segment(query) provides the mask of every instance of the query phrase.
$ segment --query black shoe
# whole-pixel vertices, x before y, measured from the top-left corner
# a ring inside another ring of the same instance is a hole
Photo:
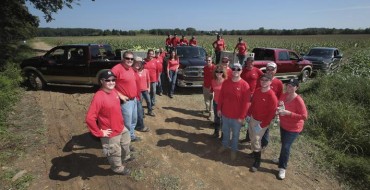
[[[122,172],[117,172],[118,174],[125,175],[129,175],[131,172],[132,171],[128,168],[126,166]]]
[[[156,115],[152,112],[149,112],[148,115],[154,117]]]
[[[145,128],[139,130],[137,131],[144,132],[149,132],[151,130],[147,127],[143,127]]]
[[[135,157],[131,155],[130,158],[127,159],[123,161],[123,163],[127,163],[136,159]]]
[[[169,97],[172,98],[173,98],[173,95],[170,94]]]
[[[162,96],[164,94],[161,92],[157,95]]]
[[[136,142],[141,141],[141,138],[137,137],[135,139],[131,139],[131,142]]]

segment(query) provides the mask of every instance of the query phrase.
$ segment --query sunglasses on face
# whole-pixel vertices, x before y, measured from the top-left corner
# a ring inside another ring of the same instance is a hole
[[[232,71],[241,71],[241,69],[239,68],[231,68]]]
[[[215,73],[223,73],[223,71],[215,71]]]
[[[276,69],[266,69],[266,71],[274,71]]]
[[[108,82],[115,82],[117,80],[115,79],[106,79],[103,81]]]
[[[124,57],[125,60],[128,60],[133,61],[134,59],[135,58]]]
[[[211,60],[205,60],[208,61],[213,61]]]

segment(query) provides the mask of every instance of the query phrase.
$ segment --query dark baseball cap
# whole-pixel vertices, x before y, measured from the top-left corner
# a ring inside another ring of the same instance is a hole
[[[262,79],[260,78],[265,78],[271,81],[273,77],[271,76],[273,75],[265,73],[259,78]]]
[[[299,80],[295,79],[290,79],[287,84],[289,84],[295,87],[298,87],[299,85]]]
[[[102,72],[99,76],[99,80],[102,79],[107,79],[113,76],[115,79],[116,77],[112,71],[110,70],[106,70]]]

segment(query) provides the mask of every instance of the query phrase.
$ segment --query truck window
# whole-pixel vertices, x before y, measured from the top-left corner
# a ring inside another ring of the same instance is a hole
[[[290,61],[291,60],[298,60],[299,58],[299,56],[293,52],[289,52]]]
[[[50,59],[52,60],[59,61],[64,59],[65,56],[66,58],[65,54],[65,50],[62,48],[58,48],[54,50],[55,51],[50,52],[46,55],[45,56],[45,57]]]
[[[95,46],[97,45],[91,47],[91,58],[94,59],[105,59],[107,57],[108,53],[107,54],[107,49],[106,49],[102,46]]]
[[[288,53],[289,52],[284,51],[280,51],[282,52],[279,52],[278,56],[278,60],[283,61],[291,60],[290,59]]]

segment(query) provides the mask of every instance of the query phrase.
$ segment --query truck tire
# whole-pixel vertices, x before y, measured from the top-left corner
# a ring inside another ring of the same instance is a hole
[[[28,82],[31,88],[35,90],[40,90],[44,88],[45,87],[45,83],[39,75],[35,72],[32,71],[27,73]]]
[[[306,82],[309,78],[310,74],[309,70],[305,69],[306,70],[303,70],[299,78],[301,79],[299,80],[303,83]]]

